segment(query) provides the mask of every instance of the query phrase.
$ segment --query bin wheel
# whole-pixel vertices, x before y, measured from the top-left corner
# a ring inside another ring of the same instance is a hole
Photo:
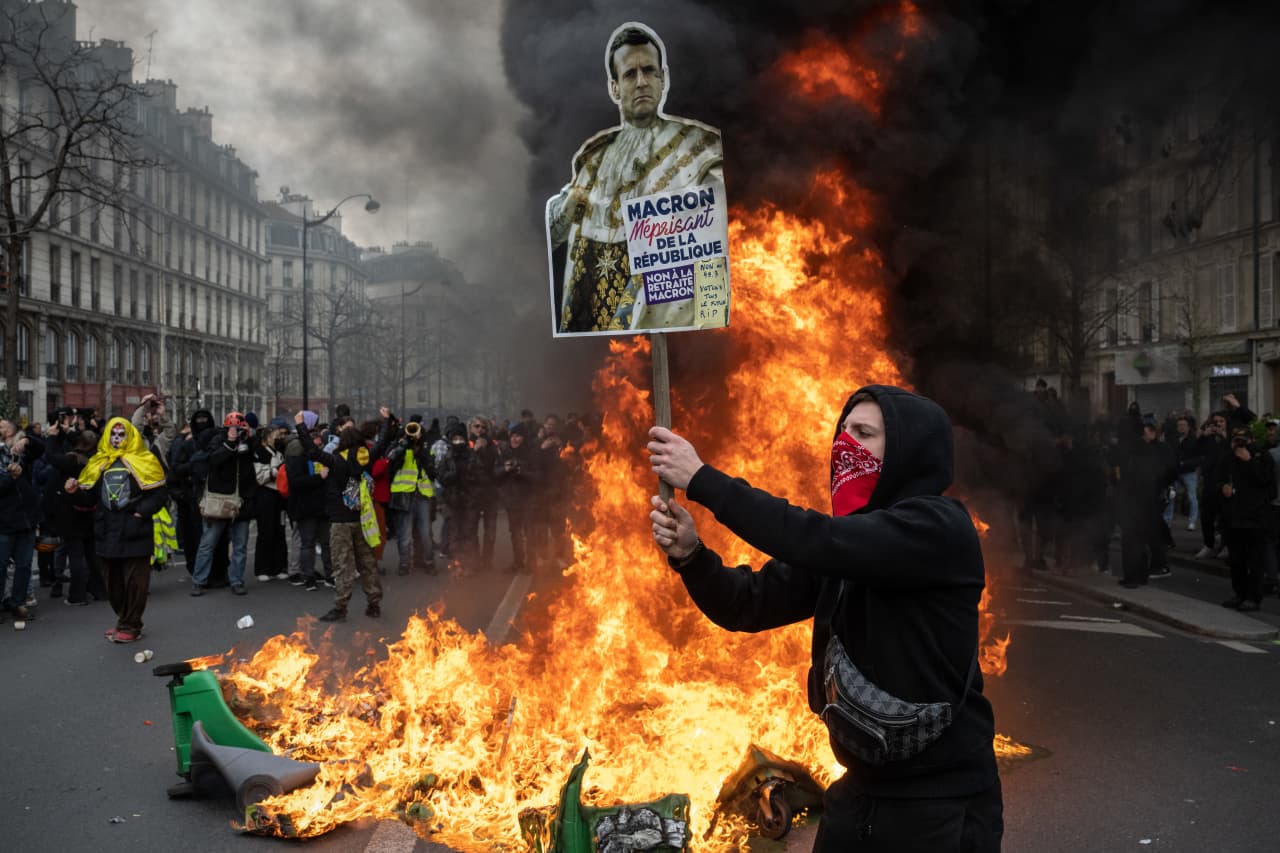
[[[190,674],[193,670],[191,664],[185,661],[180,662],[160,665],[153,668],[153,675],[159,677],[165,677],[175,675],[183,675]]]
[[[166,789],[167,796],[171,799],[185,799],[192,798],[195,794],[195,788],[193,784],[190,780],[185,780],[175,784]]]
[[[772,840],[778,840],[786,836],[791,827],[793,811],[791,806],[783,796],[771,797],[767,811],[764,802],[759,803],[757,814],[757,822],[762,836]]]

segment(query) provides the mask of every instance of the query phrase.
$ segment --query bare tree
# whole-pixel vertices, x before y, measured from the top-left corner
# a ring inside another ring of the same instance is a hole
[[[55,228],[74,216],[98,217],[107,208],[125,219],[125,227],[133,227],[125,202],[133,174],[153,163],[143,156],[142,127],[136,119],[144,92],[132,80],[132,53],[121,44],[106,42],[96,45],[75,40],[73,7],[47,3],[7,4],[0,5],[0,223],[6,269],[7,307],[4,322],[5,383],[16,398],[20,380],[17,349],[19,299],[29,275],[22,262],[33,234]]]
[[[309,325],[310,337],[308,354],[322,352],[326,367],[326,393],[331,406],[337,397],[337,363],[380,358],[385,355],[378,343],[376,315],[356,279],[349,279],[331,287],[310,287],[311,315]],[[281,351],[302,355],[304,345],[300,335],[295,343],[285,330],[302,324],[302,300],[286,302],[280,316],[284,343],[280,343]]]

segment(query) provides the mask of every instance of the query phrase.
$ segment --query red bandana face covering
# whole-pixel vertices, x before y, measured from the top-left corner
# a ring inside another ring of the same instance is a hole
[[[863,508],[867,505],[876,486],[882,467],[881,461],[846,432],[842,430],[833,443],[831,461],[831,492],[834,517],[845,516]]]

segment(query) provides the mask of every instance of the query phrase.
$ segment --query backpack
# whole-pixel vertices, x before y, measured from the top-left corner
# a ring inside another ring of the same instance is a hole
[[[277,469],[276,482],[277,490],[281,497],[287,498],[289,493],[289,485],[286,466],[283,464]]]

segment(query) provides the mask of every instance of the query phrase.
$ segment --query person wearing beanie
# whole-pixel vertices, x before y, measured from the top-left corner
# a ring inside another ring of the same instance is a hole
[[[727,630],[754,632],[813,619],[812,658],[808,688],[810,708],[826,723],[833,753],[848,773],[828,786],[814,848],[816,852],[888,850],[999,852],[1003,829],[1001,783],[993,749],[994,717],[979,665],[979,606],[986,580],[979,534],[962,502],[943,494],[952,484],[953,444],[950,419],[938,404],[899,388],[871,384],[851,395],[836,423],[830,459],[831,514],[803,509],[703,463],[691,443],[663,427],[651,428],[647,447],[654,473],[685,495],[679,502],[654,496],[649,517],[654,537],[700,611]],[[703,504],[727,529],[771,558],[759,569],[727,567],[699,538],[684,499]],[[897,700],[908,709],[898,716],[911,735],[890,745],[867,734],[884,728],[875,711]],[[867,815],[875,817],[873,839]]]
[[[259,426],[259,419],[255,412],[249,411],[244,416],[245,422],[250,430],[256,431]]]

